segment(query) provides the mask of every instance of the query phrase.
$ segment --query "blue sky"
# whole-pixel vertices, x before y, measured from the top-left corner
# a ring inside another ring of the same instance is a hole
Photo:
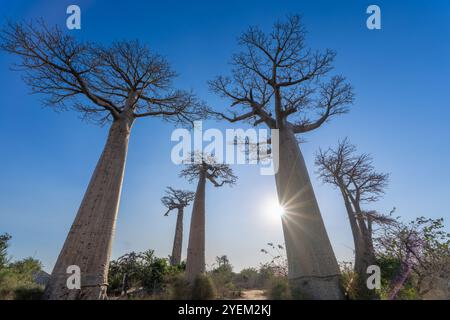
[[[0,19],[30,19],[42,17],[50,24],[65,25],[66,6],[78,3],[82,12],[82,29],[73,33],[79,38],[108,44],[115,40],[138,39],[165,56],[180,75],[175,82],[178,87],[195,90],[201,98],[219,110],[227,105],[208,91],[206,82],[219,74],[228,73],[231,54],[237,51],[236,38],[250,25],[258,25],[269,31],[273,21],[290,13],[302,13],[308,32],[308,44],[316,49],[330,48],[337,51],[336,71],[346,76],[355,88],[356,100],[349,114],[335,119],[319,130],[305,136],[306,142],[302,146],[330,238],[339,260],[350,260],[352,240],[343,205],[338,192],[317,180],[313,167],[314,155],[319,147],[327,148],[346,136],[362,151],[374,154],[376,169],[391,173],[391,182],[384,199],[367,207],[386,212],[396,205],[398,214],[406,220],[422,215],[450,219],[450,130],[449,126],[450,112],[450,2],[444,1],[278,1],[0,1]],[[14,58],[0,52],[0,85],[2,96],[0,124],[0,233],[8,231],[13,237],[10,253],[17,259],[29,256],[42,260],[47,271],[51,271],[104,144],[108,128],[82,122],[75,112],[58,112],[42,107],[41,97],[30,95],[30,90],[22,82],[20,73],[8,70]],[[155,249],[159,256],[170,254],[176,216],[164,217],[160,200],[165,186],[196,188],[177,176],[180,168],[170,162],[172,125],[149,118],[136,121],[131,138],[113,253],[113,258],[132,250]],[[207,189],[207,263],[211,262],[216,255],[227,254],[237,270],[247,266],[257,266],[266,258],[258,251],[268,242],[283,243],[280,220],[269,216],[263,206],[276,197],[274,177],[259,175],[258,167],[240,166],[234,168],[240,179],[234,188]],[[369,4],[379,4],[382,14],[382,30],[371,31],[365,27],[366,9]],[[207,121],[203,127],[228,128],[229,124]],[[185,219],[186,241],[190,215],[188,208]]]

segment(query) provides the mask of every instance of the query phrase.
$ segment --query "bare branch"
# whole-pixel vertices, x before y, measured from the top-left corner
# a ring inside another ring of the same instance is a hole
[[[67,105],[76,110],[82,112],[84,117],[95,120],[102,123],[120,118],[125,110],[131,108],[136,117],[153,116],[162,116],[165,120],[184,123],[190,123],[207,115],[207,107],[191,93],[172,89],[172,81],[176,75],[164,58],[150,51],[148,47],[136,41],[124,41],[115,43],[107,47],[76,41],[72,36],[64,34],[58,27],[50,28],[41,20],[37,24],[9,23],[0,32],[0,48],[19,57],[20,61],[15,67],[25,72],[25,81],[31,88],[33,93],[43,94],[46,98],[45,103],[56,108],[65,109]]]
[[[204,175],[215,187],[220,187],[224,185],[224,184],[233,185],[236,183],[237,179],[229,165],[222,163],[217,163],[216,159],[211,155],[206,154],[202,154],[197,152],[192,154],[186,161],[187,166],[180,172],[180,177],[184,177],[188,179],[189,182],[191,182],[198,178],[200,175]]]
[[[192,126],[194,121],[203,119],[210,115],[210,111],[207,105],[202,101],[201,101],[191,92],[177,90],[161,98],[152,98],[144,95],[140,96],[140,100],[145,101],[145,106],[136,108],[142,112],[135,112],[135,117],[162,116],[164,120],[175,123],[188,124]]]
[[[347,113],[348,109],[347,105],[353,103],[354,97],[352,87],[347,83],[345,83],[345,78],[338,76],[332,78],[330,82],[321,86],[320,96],[321,96],[316,108],[323,111],[318,120],[312,122],[308,120],[305,120],[295,125],[294,128],[294,133],[304,133],[315,129],[319,127],[333,116]]]
[[[256,125],[264,123],[270,128],[280,128],[285,125],[294,129],[294,133],[301,133],[313,130],[319,127],[333,116],[346,113],[348,105],[353,102],[353,95],[351,86],[345,83],[343,77],[337,76],[328,79],[335,56],[334,51],[314,52],[305,46],[305,33],[300,16],[294,15],[275,23],[270,33],[266,33],[257,27],[250,27],[239,39],[239,44],[243,50],[232,57],[232,71],[230,77],[220,76],[210,82],[210,89],[221,97],[230,101],[229,113],[216,111],[212,114],[220,119],[224,119],[231,122],[246,121]],[[318,110],[318,119],[313,121],[310,114],[311,110]],[[231,109],[239,106],[241,110],[237,111]],[[295,117],[296,119],[288,121],[288,117]]]
[[[184,190],[173,189],[172,187],[166,187],[166,195],[161,198],[162,204],[168,209],[164,215],[167,216],[169,212],[175,209],[181,209],[189,205],[192,200],[194,199],[195,193],[190,191]]]
[[[380,173],[376,172],[372,162],[372,157],[366,154],[356,155],[356,147],[350,144],[347,138],[339,143],[336,149],[329,149],[326,151],[319,150],[315,162],[319,176],[325,183],[329,183],[344,189],[352,200],[357,201],[357,208],[360,202],[372,202],[376,201],[384,194],[384,190],[387,186],[389,178],[389,174]]]

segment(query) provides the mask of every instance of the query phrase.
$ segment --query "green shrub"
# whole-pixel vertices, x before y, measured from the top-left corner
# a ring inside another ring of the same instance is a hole
[[[0,300],[10,300],[14,298],[14,290],[16,287],[17,282],[17,278],[13,272],[10,271],[12,270],[6,269],[1,269],[0,272]]]
[[[381,270],[381,286],[380,295],[382,299],[388,299],[391,288],[392,283],[398,275],[401,269],[401,263],[399,259],[395,257],[387,255],[380,255],[377,259],[377,264]],[[415,288],[412,280],[412,276],[410,276],[398,293],[396,300],[411,300],[420,298],[416,288]]]
[[[117,259],[110,262],[108,278],[109,281],[108,294],[113,295],[121,294],[123,290],[127,291],[131,289],[143,288],[147,294],[152,295],[164,296],[168,294],[166,288],[169,284],[171,277],[182,272],[185,267],[185,263],[175,266],[170,266],[166,258],[159,258],[155,256],[153,250],[149,250],[139,253],[132,252],[125,254]]]
[[[164,288],[165,283],[164,282],[166,276],[170,274],[172,268],[168,263],[167,259],[154,257],[150,257],[146,262],[141,271],[140,278],[141,276],[141,283],[144,289],[149,293],[157,293],[161,292]]]
[[[339,263],[341,274],[340,280],[341,286],[347,299],[352,300],[358,300],[358,276],[354,269],[352,262],[346,262],[344,261]]]
[[[186,300],[191,298],[191,287],[184,274],[178,274],[173,276],[168,280],[168,282],[167,289],[169,293],[169,298],[175,300]]]
[[[273,281],[276,277],[274,274],[274,269],[267,265],[268,264],[264,264],[260,266],[259,271],[257,282],[257,286],[261,288],[268,289],[271,287]]]
[[[192,299],[195,300],[210,300],[215,298],[216,296],[216,291],[213,282],[211,278],[203,274],[200,274],[195,280],[192,289]]]
[[[254,268],[246,268],[242,270],[241,271],[241,272],[235,275],[233,281],[236,285],[238,288],[247,289],[251,289],[258,288],[262,287],[260,282],[259,279],[260,276],[258,272],[259,271]]]
[[[42,292],[43,288],[34,282],[33,274],[41,270],[41,264],[39,261],[32,258],[27,258],[22,260],[8,264],[7,266],[0,269],[0,300],[9,300],[16,299],[20,300],[39,299]]]
[[[14,300],[40,300],[44,291],[44,287],[43,286],[35,285],[24,285],[26,286],[21,286],[15,289],[14,292]]]
[[[226,255],[216,256],[216,261],[214,265],[215,266],[208,274],[211,278],[213,282],[216,289],[216,292],[219,298],[222,299],[233,297],[236,286],[233,282],[235,275],[233,271],[233,267],[230,263],[229,259]]]
[[[273,279],[270,287],[268,291],[268,293],[269,299],[276,300],[288,300],[292,299],[292,297],[288,281],[287,279],[277,277]]]
[[[9,260],[7,250],[9,246],[9,241],[11,238],[11,236],[7,233],[5,233],[0,235],[0,269],[4,268],[8,264]]]

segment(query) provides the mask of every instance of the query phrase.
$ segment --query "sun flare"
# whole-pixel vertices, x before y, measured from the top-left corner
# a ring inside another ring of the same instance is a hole
[[[276,216],[281,216],[279,217],[283,216],[284,212],[284,208],[277,202],[278,203],[274,204],[273,211]]]
[[[267,216],[268,216],[271,218],[279,218],[283,216],[285,212],[284,208],[279,204],[277,199],[270,199],[265,203],[264,208],[264,210]]]

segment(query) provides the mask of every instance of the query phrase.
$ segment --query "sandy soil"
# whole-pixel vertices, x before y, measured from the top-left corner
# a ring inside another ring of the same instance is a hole
[[[236,300],[266,300],[267,298],[264,290],[246,290],[242,291],[242,297]]]

